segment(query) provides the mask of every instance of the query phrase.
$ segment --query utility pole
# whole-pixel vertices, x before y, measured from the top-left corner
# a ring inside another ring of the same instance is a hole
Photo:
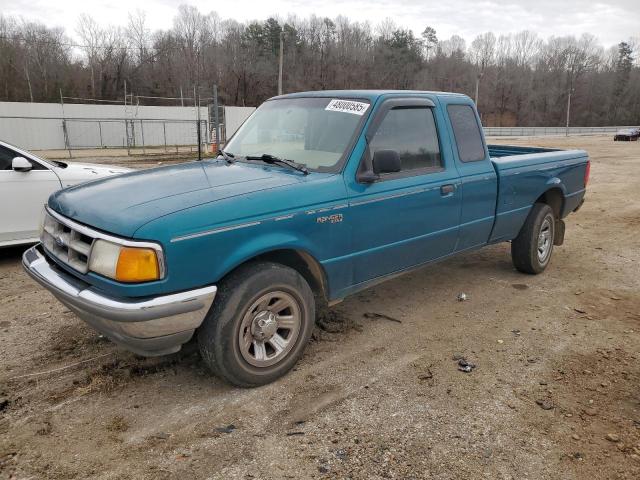
[[[215,138],[217,151],[213,152],[216,157],[220,149],[221,151],[220,140],[220,133],[218,104],[218,100],[217,85],[214,83],[213,90],[214,117],[215,127]]]
[[[127,110],[127,84],[125,78],[124,83],[124,119],[125,133],[125,137],[127,144],[127,154],[130,155],[130,151],[131,143],[129,133],[128,119]]]
[[[63,134],[65,145],[68,151],[69,158],[72,158],[71,148],[70,145],[68,132],[67,127],[64,111],[64,102],[61,88],[59,88],[60,98],[61,103],[62,123]]]
[[[572,92],[573,88],[570,88],[568,94],[567,106],[566,117],[566,135],[568,138],[569,134],[570,116],[571,100]]]
[[[194,86],[194,103],[196,107],[197,115],[197,131],[198,153],[198,161],[202,161],[201,140],[201,135],[200,112],[200,105],[199,92],[196,91],[196,86]]]
[[[278,95],[282,95],[283,91],[282,85],[283,69],[283,52],[284,34],[284,30],[281,30],[279,37],[279,63],[278,86]]]
[[[479,72],[477,75],[476,79],[475,90],[475,100],[476,108],[478,108],[479,92],[479,87],[480,81],[483,75],[483,72]]]

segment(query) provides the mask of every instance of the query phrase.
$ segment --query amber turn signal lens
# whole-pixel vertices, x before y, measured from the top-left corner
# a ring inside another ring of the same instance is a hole
[[[140,282],[160,279],[160,273],[156,253],[153,249],[122,247],[120,251],[116,268],[116,280],[123,282]]]

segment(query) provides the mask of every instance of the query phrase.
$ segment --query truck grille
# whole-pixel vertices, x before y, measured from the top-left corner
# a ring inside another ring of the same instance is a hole
[[[88,267],[89,257],[94,238],[87,235],[76,230],[67,224],[61,219],[55,217],[45,210],[45,215],[41,241],[48,253],[77,271],[84,274],[88,272]]]

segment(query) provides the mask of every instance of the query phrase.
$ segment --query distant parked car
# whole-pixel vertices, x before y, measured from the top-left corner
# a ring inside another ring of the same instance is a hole
[[[621,129],[616,132],[614,137],[614,141],[637,141],[640,136],[640,127],[633,128]]]
[[[44,206],[50,194],[62,188],[87,181],[130,171],[126,168],[98,165],[92,165],[54,161],[47,161],[7,143],[0,141],[0,222],[0,247],[38,242],[39,224]]]

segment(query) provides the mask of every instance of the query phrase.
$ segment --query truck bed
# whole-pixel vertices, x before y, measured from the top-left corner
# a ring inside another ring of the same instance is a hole
[[[515,237],[523,224],[532,206],[542,193],[555,188],[562,199],[558,216],[562,218],[579,206],[584,194],[585,185],[584,181],[588,155],[584,150],[567,150],[501,145],[488,145],[490,157],[498,178],[498,194],[495,225],[491,237],[491,242],[510,240]]]
[[[507,145],[488,145],[489,154],[491,158],[498,158],[507,156],[511,156],[542,153],[557,151],[561,151],[557,149],[544,148],[540,147],[517,146]]]

